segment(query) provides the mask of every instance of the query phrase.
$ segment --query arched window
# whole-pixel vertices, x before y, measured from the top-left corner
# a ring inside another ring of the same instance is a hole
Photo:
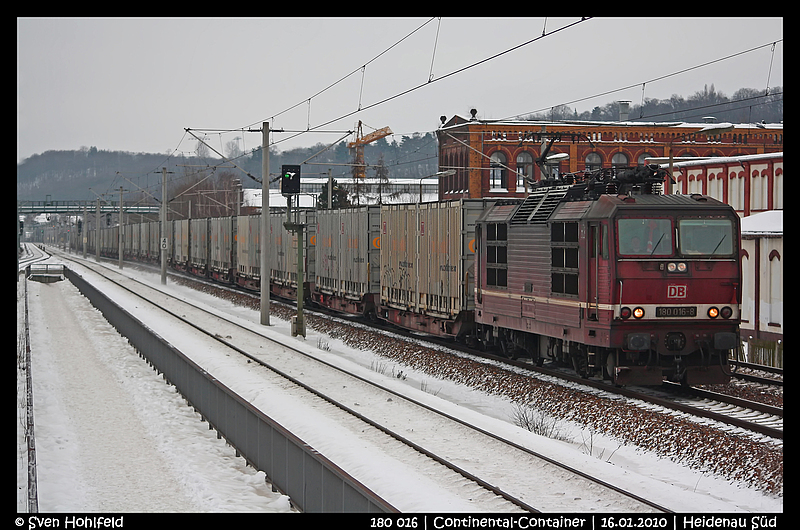
[[[654,154],[653,156],[652,154],[647,152],[640,155],[637,160],[637,165],[645,165],[646,163],[646,159],[650,158],[654,158]]]
[[[755,314],[755,305],[754,296],[755,296],[753,272],[748,253],[743,250],[740,259],[742,270],[742,299],[741,318],[743,322],[752,322]]]
[[[533,177],[533,158],[531,154],[526,152],[518,154],[516,161],[517,181],[516,188],[518,192],[526,189],[525,178],[530,182]],[[526,187],[530,189],[530,184]]]
[[[620,153],[615,153],[612,158],[612,167],[626,167],[629,165],[629,161],[627,155]]]
[[[774,173],[773,182],[773,209],[784,209],[783,196],[783,171],[780,169],[775,169]]]
[[[716,175],[715,179],[713,174],[709,175],[708,179],[707,190],[707,195],[708,195],[720,201],[724,201],[723,189],[724,183],[724,172]]]
[[[507,158],[504,153],[498,151],[491,155],[490,170],[490,191],[507,189],[507,170],[505,166],[507,166]]]
[[[601,169],[602,165],[602,159],[598,153],[592,152],[587,155],[585,160],[586,170],[591,171]]]
[[[690,174],[688,181],[687,193],[690,194],[696,193],[699,194],[708,194],[708,178],[703,171],[697,171]],[[704,190],[704,182],[705,184],[705,193]]]
[[[728,204],[736,210],[744,210],[744,178],[740,178],[735,171],[731,171],[730,173],[728,195]]]
[[[769,255],[769,309],[768,324],[773,325],[781,325],[783,313],[782,300],[782,270],[780,253],[776,250],[772,250]]]

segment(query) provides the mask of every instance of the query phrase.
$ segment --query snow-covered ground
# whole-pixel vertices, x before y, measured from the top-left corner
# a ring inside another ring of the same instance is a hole
[[[46,285],[30,283],[32,346],[40,511],[288,511],[288,499],[272,492],[261,473],[255,472],[206,426],[171,387],[163,382],[68,282]],[[307,348],[325,345],[325,354],[362,371],[379,366],[387,369],[387,381],[419,395],[426,388],[428,400],[449,409],[460,409],[496,428],[501,424],[515,437],[524,437],[540,451],[556,458],[582,462],[616,476],[616,480],[646,489],[663,488],[682,497],[682,510],[696,512],[727,511],[782,512],[782,499],[684,467],[564,422],[559,433],[570,442],[542,438],[512,425],[514,406],[508,400],[487,394],[390,364],[368,351],[349,348],[339,341],[308,330]],[[253,324],[260,320],[257,313],[170,283],[166,289]],[[80,313],[81,329],[61,329],[56,307]],[[273,316],[270,331],[289,337],[289,324]],[[127,273],[142,277],[160,288],[159,276],[125,269]],[[24,511],[24,491],[18,494],[18,510]],[[404,381],[390,376],[401,369],[407,374]],[[18,470],[18,492],[25,489]],[[166,499],[163,491],[173,492]],[[72,348],[81,344],[93,347]]]
[[[271,491],[262,474],[249,467],[200,418],[171,386],[166,384],[68,281],[51,284],[28,282],[39,509],[43,512],[204,512],[289,511],[288,499]],[[18,454],[17,511],[26,511],[24,459]],[[18,447],[25,449],[24,434],[18,421]]]

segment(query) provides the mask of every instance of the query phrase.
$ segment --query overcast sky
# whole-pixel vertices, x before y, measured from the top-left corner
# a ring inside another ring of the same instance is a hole
[[[665,99],[676,93],[686,98],[710,84],[729,97],[741,87],[761,89],[783,85],[783,18],[656,19],[652,18],[594,18],[577,23],[580,18],[411,18],[337,18],[299,19],[278,18],[120,19],[98,18],[17,18],[17,161],[48,150],[66,150],[94,146],[99,149],[157,153],[191,153],[198,143],[185,129],[208,134],[208,142],[218,150],[237,137],[246,151],[261,144],[261,133],[219,132],[215,130],[255,129],[268,120],[272,128],[296,131],[319,128],[299,135],[275,132],[270,136],[280,150],[336,141],[360,119],[366,124],[365,132],[388,125],[397,136],[436,130],[440,116],[469,115],[470,108],[477,108],[479,118],[501,119],[567,104],[581,112],[617,100]],[[764,45],[768,46],[677,75],[671,74]],[[461,72],[457,71],[533,40],[523,46]],[[570,102],[633,85],[628,89],[574,103]]]

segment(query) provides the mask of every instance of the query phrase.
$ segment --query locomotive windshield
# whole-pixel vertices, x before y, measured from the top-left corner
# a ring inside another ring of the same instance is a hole
[[[621,255],[640,256],[669,256],[673,254],[672,233],[672,220],[663,218],[624,218],[618,220],[619,251]]]
[[[734,233],[733,224],[730,219],[680,219],[678,223],[678,229],[679,249],[682,256],[730,256],[734,251]]]

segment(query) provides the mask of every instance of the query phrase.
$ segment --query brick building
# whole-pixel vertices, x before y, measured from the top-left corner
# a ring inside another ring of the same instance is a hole
[[[601,167],[632,166],[672,155],[676,162],[695,157],[727,157],[783,151],[783,124],[737,124],[732,131],[712,136],[697,133],[710,123],[658,122],[598,122],[498,121],[477,119],[474,112],[470,119],[455,115],[438,130],[440,171],[455,170],[455,174],[439,177],[439,200],[460,198],[497,197],[525,197],[527,180],[541,181],[542,171],[535,162],[545,145],[554,139],[547,155],[562,155],[545,164],[551,176]]]

